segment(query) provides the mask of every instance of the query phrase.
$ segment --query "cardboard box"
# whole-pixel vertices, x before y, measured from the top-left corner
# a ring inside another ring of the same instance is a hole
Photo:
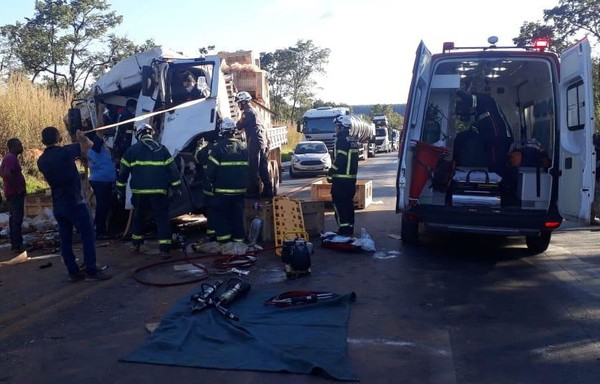
[[[357,180],[356,188],[356,192],[354,196],[354,206],[359,209],[364,209],[372,203],[372,180]],[[322,180],[320,180],[311,184],[311,199],[314,200],[327,201],[332,202],[331,193],[331,183],[328,183]]]
[[[25,199],[24,210],[25,216],[37,216],[43,213],[46,208],[53,209],[52,199],[50,194],[43,193],[41,194],[26,195]]]

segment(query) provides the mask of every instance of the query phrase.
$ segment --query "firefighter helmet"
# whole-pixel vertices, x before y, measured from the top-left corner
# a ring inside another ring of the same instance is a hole
[[[242,92],[238,92],[235,97],[235,101],[238,103],[243,102],[248,102],[252,99],[251,95],[248,92],[244,91],[240,91]]]
[[[221,134],[230,133],[236,130],[237,128],[236,124],[233,119],[229,117],[225,117],[222,121],[220,125],[220,130]]]
[[[340,115],[334,119],[334,123],[341,126],[345,128],[350,128],[351,126],[351,121],[350,116],[346,115]]]
[[[141,137],[146,135],[150,135],[150,136],[154,134],[154,130],[152,126],[149,124],[143,124],[143,125],[135,127],[135,136],[138,141],[139,141]]]

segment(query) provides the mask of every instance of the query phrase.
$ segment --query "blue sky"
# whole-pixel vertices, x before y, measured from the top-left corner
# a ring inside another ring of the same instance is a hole
[[[433,53],[441,51],[443,41],[454,41],[457,46],[485,46],[488,36],[495,35],[499,37],[498,45],[511,45],[523,22],[541,20],[544,10],[558,5],[558,0],[507,0],[501,1],[479,0],[420,0],[411,2],[387,0],[175,0],[107,0],[114,10],[125,18],[116,32],[140,43],[151,37],[159,44],[194,56],[200,47],[215,45],[217,51],[252,50],[258,52],[270,52],[295,45],[299,39],[312,40],[317,47],[332,49],[326,75],[318,80],[317,96],[324,100],[352,104],[390,104],[405,103],[410,83],[414,54],[419,43],[422,39]],[[34,0],[13,0],[0,12],[0,25],[12,24],[34,14]],[[8,4],[10,0],[0,0],[0,4]]]

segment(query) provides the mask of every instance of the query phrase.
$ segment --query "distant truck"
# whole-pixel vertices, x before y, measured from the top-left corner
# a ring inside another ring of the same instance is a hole
[[[336,126],[334,122],[335,118],[341,115],[350,115],[350,109],[346,107],[332,107],[328,106],[314,109],[310,109],[305,112],[301,120],[297,122],[297,131],[302,134],[302,141],[321,141],[325,143],[329,151],[333,151],[336,139]],[[354,114],[352,117],[354,132],[355,135],[360,138],[359,142],[361,143],[359,158],[364,160],[370,152],[374,152],[374,143],[371,141],[375,134],[374,125],[370,124]]]
[[[90,130],[99,127],[98,108],[100,102],[110,108],[123,108],[128,99],[137,99],[135,125],[149,123],[154,127],[158,141],[167,147],[174,158],[180,172],[183,184],[183,195],[170,203],[171,217],[204,209],[202,194],[193,183],[194,169],[193,155],[201,139],[217,129],[219,121],[226,117],[238,118],[240,113],[234,99],[236,91],[248,91],[253,97],[253,105],[261,115],[270,141],[269,164],[271,180],[276,194],[281,174],[281,147],[287,140],[287,127],[272,127],[265,73],[249,59],[242,71],[236,72],[234,63],[249,55],[249,51],[192,58],[170,50],[158,47],[124,59],[98,78],[83,99],[74,100],[67,118],[69,128],[72,132],[76,129]],[[195,77],[201,94],[199,99],[181,102],[181,96],[184,91],[181,78],[189,72]],[[255,67],[254,72],[247,70]]]
[[[389,129],[388,120],[385,115],[377,115],[373,117],[373,122],[375,125],[376,134],[375,135],[375,152],[390,152],[392,149],[392,144],[390,140],[390,133]]]

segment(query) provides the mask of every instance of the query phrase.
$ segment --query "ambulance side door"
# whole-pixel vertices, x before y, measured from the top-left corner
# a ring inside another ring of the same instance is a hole
[[[426,101],[429,85],[431,81],[431,63],[432,55],[425,45],[421,40],[416,52],[416,56],[413,68],[413,75],[411,83],[400,141],[399,160],[396,183],[397,189],[396,213],[401,212],[408,206],[409,184],[411,173],[412,160],[410,144],[414,137],[420,137],[421,133],[416,131],[421,129],[425,111]]]
[[[594,130],[594,111],[591,48],[588,39],[583,39],[565,51],[561,56],[559,99],[560,170],[558,200],[558,207],[561,215],[567,219],[589,223],[591,215],[591,206],[594,194],[595,172],[595,156],[592,137]]]

